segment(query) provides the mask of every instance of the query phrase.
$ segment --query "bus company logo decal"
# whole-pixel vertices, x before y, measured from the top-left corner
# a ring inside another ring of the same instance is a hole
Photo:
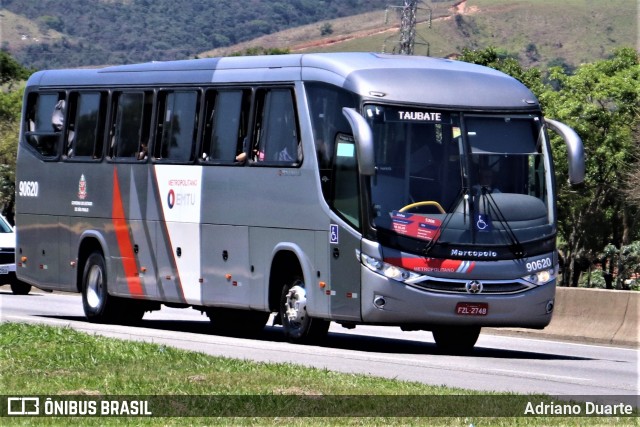
[[[86,199],[87,195],[87,183],[84,174],[82,174],[79,181],[78,190],[78,197],[81,201],[82,200]]]
[[[398,258],[390,257],[383,260],[392,265],[415,271],[419,273],[430,273],[434,272],[445,273],[451,273],[470,274],[475,267],[475,261],[428,258],[410,257],[400,257]]]
[[[79,213],[89,213],[90,209],[93,205],[93,201],[87,201],[88,194],[87,187],[87,181],[83,173],[79,179],[77,196],[79,200],[70,201],[73,208],[74,212]]]
[[[174,209],[173,208],[175,204],[175,193],[173,189],[170,189],[167,198],[167,204],[170,209]]]
[[[189,180],[172,180],[169,184],[169,189],[167,195],[167,206],[172,209],[177,206],[188,208],[194,207],[198,204],[197,195],[198,181],[193,182]]]
[[[467,292],[468,293],[473,294],[477,294],[482,292],[483,290],[483,284],[479,281],[477,280],[473,280],[466,283],[465,288]]]

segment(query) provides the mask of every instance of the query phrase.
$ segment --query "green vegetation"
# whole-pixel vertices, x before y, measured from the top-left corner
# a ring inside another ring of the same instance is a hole
[[[31,24],[13,28],[13,39],[6,40],[2,49],[9,49],[21,63],[37,69],[126,63],[191,58],[206,50],[248,40],[285,29],[343,16],[348,16],[386,7],[387,0],[325,0],[321,1],[309,0],[250,1],[240,6],[233,0],[130,0],[126,1],[74,0],[63,2],[52,0],[3,0],[2,5],[3,10],[27,19]]]
[[[640,123],[640,64],[638,53],[632,48],[621,48],[609,59],[581,66],[569,75],[563,67],[553,67],[545,78],[536,68],[525,69],[514,59],[498,53],[496,49],[491,48],[483,51],[466,50],[460,59],[500,69],[524,82],[539,98],[546,116],[562,121],[575,129],[583,140],[586,159],[586,178],[583,188],[573,189],[567,183],[566,146],[560,141],[554,139],[553,152],[556,164],[558,194],[559,244],[564,263],[563,286],[578,286],[582,272],[590,272],[594,265],[600,266],[612,280],[605,286],[612,289],[615,276],[615,287],[621,289],[636,285],[631,278],[640,273],[640,199],[628,196],[637,192],[636,184],[640,178],[640,142],[638,130]]]
[[[523,414],[528,402],[548,401],[549,397],[500,394],[490,394],[306,368],[289,364],[267,364],[214,357],[153,344],[123,341],[85,334],[66,328],[8,323],[1,323],[0,328],[0,376],[4,395],[55,397],[59,399],[112,399],[116,396],[127,396],[131,399],[148,399],[155,414],[226,414],[243,416],[235,418],[111,418],[89,417],[67,418],[3,418],[3,425],[187,425],[371,425],[449,425],[534,426],[633,425],[634,418],[612,417],[603,418],[514,416],[504,414]],[[420,413],[439,413],[442,417],[421,418],[410,415],[413,410]],[[495,411],[502,416],[478,417],[473,414]],[[369,417],[334,417],[351,413],[366,413]],[[392,418],[386,414],[404,413],[403,418]],[[291,414],[305,414],[307,418],[294,418]]]
[[[13,208],[15,200],[15,169],[18,139],[19,135],[19,120],[21,112],[23,91],[19,83],[27,78],[31,71],[23,67],[6,52],[0,51],[0,76],[2,88],[0,92],[0,212],[12,222],[13,216]]]
[[[585,0],[568,0],[564,1],[544,0],[468,0],[456,11],[450,7],[456,2],[427,2],[433,10],[433,18],[430,26],[425,12],[416,14],[418,21],[415,54],[439,57],[455,57],[465,49],[482,50],[495,45],[516,59],[524,66],[546,69],[552,66],[561,66],[570,71],[583,64],[607,58],[616,47],[636,45],[637,27],[636,16],[637,4],[632,0],[616,0],[605,2]],[[300,51],[381,51],[392,52],[398,37],[398,31],[391,29],[391,25],[399,25],[399,20],[392,21],[386,26],[382,15],[377,23],[380,29],[388,28],[390,31],[357,35],[344,41],[323,45],[313,44]],[[294,44],[291,51],[299,51]]]
[[[101,0],[57,2],[53,0],[4,0],[0,12],[3,16],[3,36],[2,49],[11,52],[22,64],[39,69],[191,58],[241,52],[248,48],[287,49],[293,51],[393,51],[398,35],[399,17],[392,11],[384,13],[388,5],[401,5],[402,1],[375,1],[301,0],[253,1],[240,8],[231,0],[211,2],[204,0]],[[498,46],[518,59],[524,66],[544,69],[558,65],[571,70],[582,64],[604,59],[617,47],[634,45],[636,41],[636,2],[632,0],[593,1],[589,0],[469,0],[462,2],[451,0],[424,0],[418,13],[416,54],[442,57],[459,54],[463,49],[484,49],[490,46]],[[431,27],[425,5],[432,10]]]

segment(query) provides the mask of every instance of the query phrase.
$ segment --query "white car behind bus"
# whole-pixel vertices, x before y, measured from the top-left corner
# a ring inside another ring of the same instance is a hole
[[[16,268],[15,261],[15,233],[13,228],[4,217],[0,215],[0,285],[9,284],[14,294],[19,295],[25,295],[29,293],[32,286],[18,280],[15,273]]]

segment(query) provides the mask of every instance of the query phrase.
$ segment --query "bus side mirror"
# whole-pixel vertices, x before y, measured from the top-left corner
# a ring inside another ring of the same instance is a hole
[[[585,176],[585,169],[584,150],[582,140],[572,128],[563,123],[550,119],[545,118],[545,121],[550,129],[559,134],[564,140],[567,147],[569,178],[569,183],[572,185],[577,185],[583,183]]]
[[[370,127],[364,118],[354,108],[342,108],[342,110],[350,125],[355,139],[358,164],[359,174],[372,177],[375,173],[375,159],[373,143],[373,135]]]

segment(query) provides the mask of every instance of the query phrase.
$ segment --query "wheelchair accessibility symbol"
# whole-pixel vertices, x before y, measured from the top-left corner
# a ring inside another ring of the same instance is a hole
[[[338,244],[339,242],[339,238],[338,225],[336,224],[331,224],[330,227],[330,244]]]
[[[485,214],[477,214],[475,224],[476,222],[476,229],[481,232],[490,232],[492,229],[492,224],[490,216]]]

